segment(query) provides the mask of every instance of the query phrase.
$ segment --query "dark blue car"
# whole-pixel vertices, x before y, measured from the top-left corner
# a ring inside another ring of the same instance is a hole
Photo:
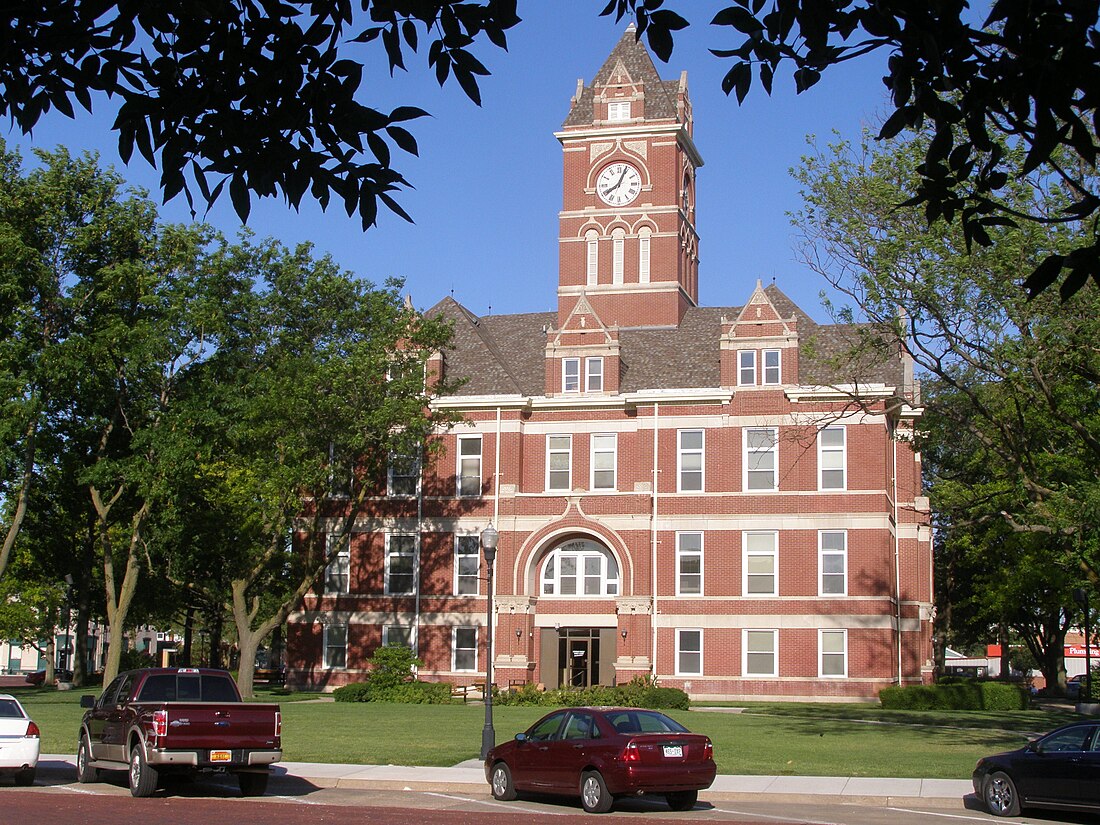
[[[1017,750],[982,758],[978,762],[972,776],[975,792],[992,814],[1003,816],[1017,816],[1023,808],[1036,807],[1069,810],[1100,810],[1100,719],[1076,722],[1059,728]]]

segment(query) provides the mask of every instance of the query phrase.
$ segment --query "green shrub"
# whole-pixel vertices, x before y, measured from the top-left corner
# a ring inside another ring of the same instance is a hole
[[[1014,710],[1025,709],[1028,704],[1028,697],[1025,691],[1017,685],[995,682],[980,682],[972,681],[956,683],[883,688],[879,693],[880,702],[883,708],[910,710]]]
[[[997,682],[981,682],[980,686],[984,710],[1024,710],[1029,706],[1029,694],[1020,685]]]
[[[370,701],[368,684],[364,682],[357,682],[348,684],[336,689],[333,693],[334,701],[343,702],[363,702]]]
[[[651,680],[638,677],[625,685],[613,687],[598,685],[583,689],[565,687],[547,691],[539,691],[535,686],[528,684],[517,690],[494,694],[494,702],[503,705],[522,705],[560,707],[565,706],[618,706],[657,709],[688,709],[690,700],[684,691],[674,688],[657,688]]]
[[[549,700],[550,692],[541,690],[533,683],[528,683],[517,689],[501,692],[494,692],[494,703],[499,705],[516,706],[537,706],[550,704]]]
[[[370,681],[347,684],[333,691],[334,700],[342,702],[390,702],[410,704],[445,704],[451,701],[451,688],[449,684],[436,682],[414,681],[379,687]]]
[[[409,704],[448,704],[451,700],[451,686],[447,683],[415,681],[391,686],[383,689],[372,689],[368,691],[369,701],[382,702],[391,702]]]
[[[414,680],[414,667],[423,667],[423,662],[414,655],[411,649],[403,645],[388,645],[376,649],[369,662],[370,668],[366,681],[377,690],[386,690]]]

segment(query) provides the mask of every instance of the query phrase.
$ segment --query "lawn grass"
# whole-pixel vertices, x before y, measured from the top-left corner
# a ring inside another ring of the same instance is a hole
[[[1072,712],[1043,710],[998,712],[894,711],[871,705],[751,703],[740,714],[713,710],[676,711],[669,713],[691,729],[711,736],[720,774],[917,777],[966,779],[980,756],[1021,746],[1028,738],[1077,717]],[[277,701],[282,705],[284,758],[288,761],[447,766],[478,757],[485,707],[476,704],[428,705],[316,702],[317,694],[288,694],[258,690],[257,701]],[[81,713],[78,690],[64,692],[46,688],[13,688],[42,730],[42,752],[74,754]],[[494,723],[498,742],[507,740],[547,712],[548,708],[495,706]]]

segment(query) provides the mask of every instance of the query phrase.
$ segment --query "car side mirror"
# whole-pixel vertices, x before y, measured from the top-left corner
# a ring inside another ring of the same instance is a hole
[[[527,734],[522,732],[516,734],[514,738],[516,742],[521,743],[527,741]]]
[[[82,695],[80,699],[80,708],[93,708],[95,705],[96,697],[92,695]]]
[[[1025,748],[1026,751],[1036,753],[1041,753],[1041,749],[1036,739],[1028,742]]]

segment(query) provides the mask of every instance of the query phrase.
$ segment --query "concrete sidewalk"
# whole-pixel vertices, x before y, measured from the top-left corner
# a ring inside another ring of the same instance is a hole
[[[701,794],[706,798],[732,798],[763,795],[773,797],[830,796],[845,802],[880,802],[900,799],[951,802],[959,802],[973,791],[970,780],[845,777],[720,775],[710,788]],[[272,766],[272,779],[295,779],[319,787],[334,787],[351,789],[401,790],[444,792],[489,793],[481,760],[471,759],[452,767],[439,767],[281,762]],[[41,755],[40,764],[50,762],[52,768],[70,767],[75,778],[74,757],[66,755]]]

